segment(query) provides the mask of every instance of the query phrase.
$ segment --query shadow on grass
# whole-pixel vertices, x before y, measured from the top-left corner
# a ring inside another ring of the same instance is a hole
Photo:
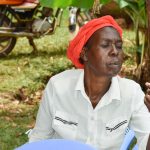
[[[27,58],[25,57],[30,58],[28,57],[33,58],[40,56],[43,57],[47,56],[46,57],[61,56],[66,56],[66,49],[58,49],[60,50],[46,51],[37,51],[35,52],[33,51],[29,53],[25,52],[27,53],[19,52],[21,53],[13,53],[5,57],[0,58],[2,60],[8,60],[22,58]]]

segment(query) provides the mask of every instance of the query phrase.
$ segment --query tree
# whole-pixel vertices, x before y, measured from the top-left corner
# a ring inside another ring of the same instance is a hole
[[[146,1],[145,5],[146,3],[147,20],[147,28],[145,34],[145,44],[144,48],[145,46],[143,53],[143,57],[141,63],[139,67],[139,80],[142,86],[144,87],[146,81],[149,81],[150,83],[150,0],[146,0]]]
[[[128,0],[115,0],[121,8],[125,10],[129,15],[133,21],[135,32],[136,53],[136,58],[137,68],[135,74],[135,80],[139,82],[143,88],[144,90],[145,88],[145,83],[146,81],[150,81],[150,1],[148,0],[145,1],[141,0],[134,1]],[[143,29],[142,33],[144,34],[144,39],[141,47],[139,40],[139,31],[141,27]],[[140,56],[139,54],[139,49],[141,52]]]

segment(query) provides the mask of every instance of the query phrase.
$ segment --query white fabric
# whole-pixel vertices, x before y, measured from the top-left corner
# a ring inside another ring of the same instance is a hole
[[[77,70],[71,70],[65,71],[59,74],[52,77],[48,83],[43,95],[43,98],[41,102],[37,117],[36,124],[32,132],[29,137],[29,141],[31,142],[44,139],[55,138],[60,138],[78,140],[91,145],[98,149],[103,150],[119,150],[124,138],[125,130],[128,126],[134,130],[138,139],[138,143],[142,150],[146,149],[145,147],[147,140],[147,136],[150,132],[150,114],[147,108],[144,103],[144,94],[141,89],[139,85],[134,81],[117,76],[112,78],[112,82],[110,87],[108,91],[102,98],[97,105],[94,110],[88,97],[85,92],[83,83],[84,71],[79,69]]]

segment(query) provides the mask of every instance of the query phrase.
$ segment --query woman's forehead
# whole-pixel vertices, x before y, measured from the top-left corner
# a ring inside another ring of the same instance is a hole
[[[93,45],[97,44],[95,45],[99,44],[99,42],[107,41],[108,42],[122,42],[122,38],[120,36],[119,32],[115,29],[112,27],[106,27],[96,30],[88,40],[85,45],[85,46],[89,46]]]
[[[119,33],[115,28],[111,27],[105,27],[100,29],[99,29],[96,31],[94,33],[91,37],[92,38],[96,39],[94,38],[98,39],[97,38],[105,40],[109,39],[108,40],[114,39],[121,40],[120,34]]]

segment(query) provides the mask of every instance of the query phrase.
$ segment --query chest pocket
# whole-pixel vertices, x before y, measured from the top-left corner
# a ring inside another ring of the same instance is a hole
[[[71,139],[75,139],[76,137],[78,125],[78,122],[77,117],[74,116],[64,112],[58,111],[56,111],[55,116],[54,115],[52,126],[55,131],[58,134],[63,138]]]
[[[110,136],[113,135],[114,137],[115,133],[118,137],[120,134],[124,134],[126,129],[128,125],[128,120],[126,118],[120,117],[121,118],[116,118],[112,120],[107,123],[106,124],[105,131],[106,129],[106,134]]]

